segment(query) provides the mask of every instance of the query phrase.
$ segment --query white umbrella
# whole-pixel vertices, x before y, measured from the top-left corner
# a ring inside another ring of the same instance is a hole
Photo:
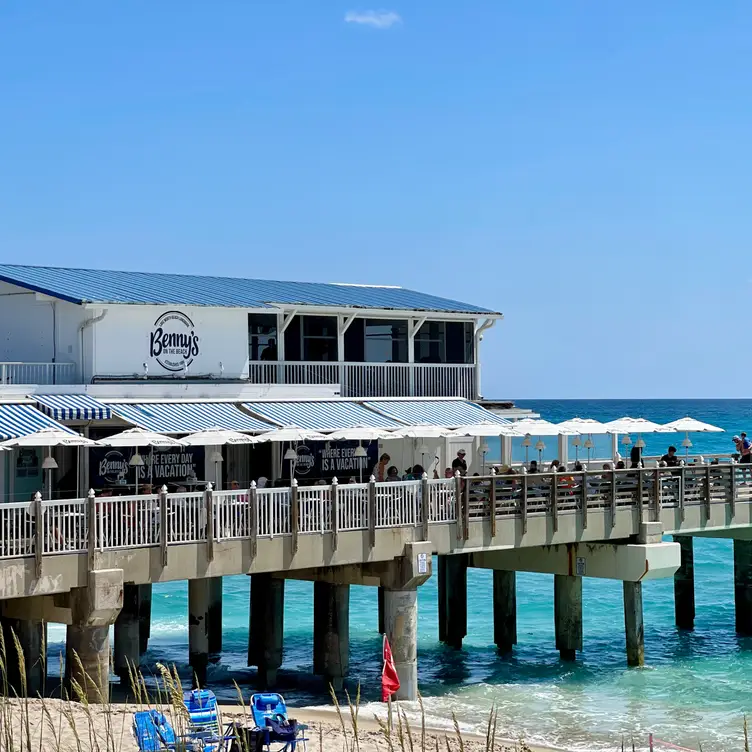
[[[687,456],[692,445],[689,435],[690,432],[723,432],[723,429],[687,416],[664,425],[664,428],[672,431],[685,433],[685,437],[682,442],[685,452],[685,456]]]
[[[161,434],[137,427],[129,429],[100,440],[95,443],[101,446],[126,447],[135,447],[148,446],[152,448],[157,447],[179,447],[184,446],[183,442]],[[143,466],[144,462],[137,450],[129,461],[130,466],[135,468],[135,491],[138,495],[138,481],[139,467]],[[153,467],[153,457],[150,466],[150,472]]]
[[[325,441],[329,438],[324,434],[314,430],[301,428],[293,425],[290,425],[261,433],[254,437],[254,442],[262,443],[267,441],[276,442],[291,442],[291,443],[303,441]]]
[[[575,435],[581,432],[560,426],[543,419],[538,419],[526,418],[513,423],[512,427],[517,431],[523,434],[529,434],[532,436],[544,436]]]
[[[576,417],[558,424],[560,428],[572,429],[583,435],[587,434],[587,438],[584,443],[588,453],[588,464],[590,461],[591,451],[593,447],[592,434],[604,434],[609,433],[603,423],[593,419]],[[579,459],[579,449],[582,444],[580,437],[576,437],[572,440],[575,450],[576,461]]]
[[[494,423],[487,421],[481,423],[459,426],[452,431],[450,435],[456,436],[473,437],[492,437],[505,436],[520,437],[525,435],[525,431],[521,431],[514,426]]]
[[[43,462],[42,469],[48,473],[48,499],[51,499],[52,491],[52,471],[58,467],[57,463],[51,454],[51,447],[56,446],[73,446],[78,447],[95,445],[95,442],[79,434],[66,431],[59,428],[50,427],[41,429],[35,432],[6,441],[0,444],[1,448],[28,447],[48,447],[47,456]],[[77,486],[78,484],[78,468],[81,463],[77,462]]]
[[[196,432],[188,435],[182,438],[181,442],[189,446],[210,446],[233,445],[239,445],[256,443],[257,439],[253,436],[239,432],[218,427],[213,427],[208,429]]]
[[[398,428],[390,433],[390,438],[410,438],[414,439],[423,438],[443,438],[452,435],[452,431],[448,428],[429,424],[417,424]]]
[[[672,429],[668,429],[658,424],[643,418],[634,418],[627,416],[603,424],[608,433],[617,434],[671,432]]]
[[[335,430],[327,434],[328,440],[343,441],[357,440],[360,441],[384,440],[385,439],[394,438],[393,433],[387,429],[360,425]]]

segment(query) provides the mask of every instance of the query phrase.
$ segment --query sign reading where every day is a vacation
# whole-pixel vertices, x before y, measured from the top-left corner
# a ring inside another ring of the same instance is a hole
[[[160,366],[169,372],[178,372],[186,370],[200,353],[199,337],[196,332],[193,322],[187,315],[179,311],[168,311],[157,318],[149,337],[150,357],[155,359]]]

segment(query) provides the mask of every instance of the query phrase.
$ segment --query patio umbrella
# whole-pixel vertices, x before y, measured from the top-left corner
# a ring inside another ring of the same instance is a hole
[[[590,454],[593,447],[592,434],[606,434],[608,432],[603,423],[593,419],[576,417],[558,424],[560,428],[572,429],[583,435],[588,434],[584,444],[588,452],[588,463],[589,465],[591,455]],[[576,460],[579,460],[579,449],[582,443],[579,437],[575,437],[573,441],[575,448]]]
[[[522,443],[525,448],[526,459],[525,461],[528,465],[528,453],[532,437],[538,437],[539,440],[535,443],[534,448],[539,452],[539,463],[542,462],[543,451],[545,450],[545,445],[541,437],[549,436],[570,435],[578,435],[578,431],[562,427],[543,419],[527,418],[513,422],[513,428],[522,433],[525,437]]]
[[[268,442],[274,442],[295,444],[299,442],[314,441],[327,441],[328,437],[322,433],[310,429],[306,429],[293,425],[288,425],[276,429],[258,434],[255,438],[255,442],[261,443]],[[290,461],[290,479],[292,480],[294,476],[294,464],[297,458],[296,451],[291,447],[284,453],[283,460]]]
[[[213,427],[187,435],[180,440],[187,446],[212,446],[235,445],[245,445],[255,443],[255,438],[251,435],[219,427]],[[215,464],[215,488],[220,491],[221,485],[220,465],[224,460],[221,451],[217,450],[208,458]]]
[[[51,499],[52,489],[52,471],[58,467],[56,460],[51,456],[51,447],[56,446],[73,446],[78,447],[95,445],[95,442],[81,435],[58,428],[48,427],[32,433],[2,442],[0,448],[31,447],[48,447],[48,452],[41,467],[48,475],[47,479],[48,489],[48,499]],[[80,463],[77,462],[77,487],[78,485],[78,468]]]
[[[626,448],[632,443],[629,434],[634,433],[638,434],[636,445],[641,449],[644,445],[641,434],[644,433],[650,433],[671,432],[671,429],[667,429],[658,424],[643,418],[634,418],[626,416],[622,418],[604,423],[608,432],[615,435],[624,434],[622,441]]]
[[[448,428],[431,424],[416,424],[398,428],[389,433],[390,438],[443,438],[452,435],[452,430]]]
[[[456,436],[471,437],[499,437],[503,436],[516,437],[523,437],[527,434],[511,425],[506,425],[485,421],[481,423],[465,425],[457,428],[452,431],[452,435]],[[486,463],[486,455],[489,448],[487,443],[483,443],[480,450],[482,457],[482,474],[485,475]]]
[[[138,493],[138,468],[144,464],[143,460],[137,450],[140,446],[159,447],[178,447],[186,445],[182,441],[154,432],[140,428],[132,428],[94,442],[100,446],[123,447],[132,447],[136,448],[136,452],[129,461],[130,466],[135,467],[135,486],[136,496]],[[153,455],[150,467],[150,474],[153,467]]]
[[[687,456],[692,444],[689,438],[689,432],[723,432],[723,429],[687,416],[663,425],[664,428],[672,431],[685,433],[685,437],[681,444],[685,450],[685,456]]]

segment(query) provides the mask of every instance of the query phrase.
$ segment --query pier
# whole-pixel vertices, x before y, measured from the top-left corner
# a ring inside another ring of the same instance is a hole
[[[189,658],[198,680],[203,681],[209,654],[221,649],[221,576],[243,574],[251,576],[248,661],[259,670],[259,681],[272,687],[284,659],[283,630],[284,585],[287,578],[314,581],[314,671],[337,688],[347,678],[349,585],[367,585],[380,588],[380,615],[374,614],[374,633],[381,627],[390,640],[401,683],[399,698],[414,699],[417,693],[417,590],[431,575],[439,577],[439,638],[458,650],[467,631],[467,567],[493,569],[494,641],[503,655],[517,644],[515,571],[554,573],[556,647],[563,660],[572,660],[583,648],[582,577],[610,578],[624,582],[625,662],[636,667],[644,663],[642,583],[652,578],[675,577],[677,627],[691,629],[694,613],[692,538],[700,536],[734,538],[735,592],[738,632],[752,634],[752,488],[744,484],[741,466],[731,463],[634,470],[592,470],[555,475],[546,473],[411,481],[317,486],[213,491],[100,498],[92,492],[84,499],[4,503],[0,518],[0,602],[3,626],[18,635],[29,665],[36,664],[44,622],[67,623],[68,666],[90,674],[86,686],[90,699],[108,690],[109,626],[115,624],[114,669],[122,677],[129,662],[136,664],[148,641],[148,613],[152,583],[189,580]]]

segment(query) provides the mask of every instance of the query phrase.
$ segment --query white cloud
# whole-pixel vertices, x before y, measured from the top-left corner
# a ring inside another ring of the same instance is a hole
[[[369,10],[365,11],[350,11],[345,14],[345,22],[369,26],[380,29],[387,29],[402,22],[401,16],[397,13],[393,11],[380,11]]]

